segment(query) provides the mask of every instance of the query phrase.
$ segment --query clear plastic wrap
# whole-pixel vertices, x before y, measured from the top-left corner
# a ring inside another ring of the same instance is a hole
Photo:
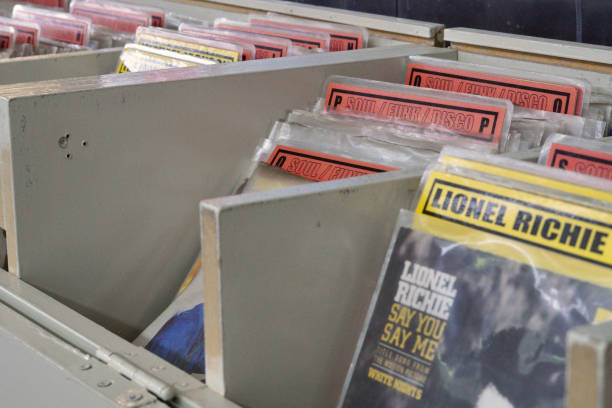
[[[220,29],[236,31],[282,38],[290,40],[293,45],[308,48],[320,48],[327,51],[329,50],[330,38],[329,34],[320,32],[310,32],[294,30],[290,30],[282,28],[266,26],[256,26],[249,23],[234,21],[224,18],[217,18],[214,22],[214,27]]]
[[[341,395],[339,408],[386,407],[483,407],[560,408],[564,407],[566,338],[570,329],[581,325],[598,322],[612,306],[610,267],[591,263],[553,250],[523,244],[507,236],[459,226],[455,229],[448,221],[401,211],[363,326]],[[503,220],[525,208],[508,203]],[[490,197],[483,195],[488,204],[499,204]],[[499,217],[499,205],[495,205],[494,217]],[[597,215],[609,221],[611,213]],[[563,207],[562,203],[549,203],[550,207]],[[470,180],[458,180],[467,185]]]
[[[543,166],[539,164],[516,160],[500,156],[481,153],[476,154],[468,150],[452,147],[445,147],[439,155],[439,161],[445,165],[502,178],[513,188],[521,188],[534,193],[556,199],[562,199],[612,211],[612,182],[603,179]]]
[[[449,131],[443,134],[432,132],[427,127],[407,126],[355,118],[339,115],[322,114],[318,111],[293,110],[288,115],[287,122],[313,128],[324,128],[353,135],[364,136],[376,140],[424,149],[439,151],[447,144],[490,153],[497,151],[488,144],[475,143]]]
[[[436,160],[438,151],[421,148],[415,148],[365,136],[350,134],[331,129],[307,127],[293,123],[276,122],[268,137],[258,148],[254,158],[254,165],[261,162],[278,167],[293,174],[316,181],[324,181],[400,169],[424,169],[428,163]]]
[[[11,27],[15,29],[16,33],[15,44],[30,44],[34,51],[38,47],[40,31],[40,26],[34,22],[22,21],[10,18],[0,17],[0,26],[7,27]]]
[[[180,14],[173,12],[167,12],[165,18],[165,23],[164,27],[169,29],[178,30],[180,25],[184,23],[198,26],[209,27],[209,23],[207,21],[203,20],[190,16]]]
[[[103,1],[85,0],[71,0],[70,9],[71,14],[88,17],[94,25],[106,27],[112,30],[129,33],[135,33],[138,27],[151,25],[152,19],[150,14],[145,12],[121,5],[116,4]]]
[[[499,150],[506,144],[514,106],[506,100],[413,87],[405,85],[340,76],[331,76],[325,83],[323,90],[324,102],[322,112],[393,123],[425,127],[442,135],[450,131],[454,135],[460,135],[473,142],[486,143]]]
[[[127,44],[121,54],[116,72],[118,73],[137,72],[174,68],[190,67],[191,66],[216,64],[216,61],[178,53],[166,50],[149,47],[137,44]]]
[[[249,14],[249,22],[254,25],[261,25],[295,30],[306,31],[324,32],[330,35],[329,51],[341,51],[367,48],[368,32],[366,28],[341,24],[302,19],[268,12],[266,16],[259,14]]]
[[[608,123],[606,135],[612,136],[612,88],[599,88],[593,88],[592,94],[592,98],[590,107],[590,111],[593,111],[603,116],[604,120]]]
[[[255,59],[277,58],[295,54],[295,49],[290,40],[280,38],[228,30],[216,29],[192,24],[182,23],[179,27],[179,31],[188,34],[207,38],[223,40],[228,40],[244,42],[251,44],[255,47]]]
[[[236,32],[212,29],[206,27],[202,27],[185,24],[181,24],[179,27],[179,32],[190,36],[213,40],[234,43],[243,47],[243,54],[244,60],[249,60],[258,59],[257,57],[258,53],[262,59],[261,54],[262,49],[258,47],[253,39],[249,39],[247,35],[244,35],[242,39],[239,35],[231,35]],[[282,49],[278,49],[279,53],[282,52]]]
[[[515,107],[510,128],[510,136],[509,141],[503,148],[503,152],[522,151],[537,147],[542,145],[550,135],[557,133],[562,133],[582,138],[595,139],[601,138],[605,135],[606,123],[604,122],[585,117],[562,114],[538,110]]]
[[[591,86],[588,81],[513,69],[488,66],[436,58],[415,56],[411,57],[406,80],[407,85],[492,97],[510,100],[514,105],[526,108],[573,115],[580,115],[589,105],[591,97]]]
[[[12,17],[15,19],[36,22],[40,27],[40,38],[81,47],[87,47],[92,25],[90,18],[78,16],[63,12],[31,6],[21,5],[17,5],[13,8]]]
[[[205,39],[178,33],[174,31],[160,28],[148,27],[139,27],[136,34],[136,43],[150,47],[163,49],[183,54],[214,60],[221,63],[234,62],[242,61],[244,47],[239,45],[226,42]]]
[[[541,151],[539,159],[539,164],[588,175],[612,180],[612,143],[601,141],[579,139],[574,137],[560,134],[555,134],[550,137],[544,145]]]

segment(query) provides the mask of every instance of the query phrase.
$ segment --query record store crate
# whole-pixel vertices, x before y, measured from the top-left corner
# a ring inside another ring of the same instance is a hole
[[[167,12],[190,17],[207,22],[212,25],[215,18],[226,17],[233,20],[246,21],[248,13],[264,13],[268,11],[304,18],[349,24],[365,27],[370,29],[369,48],[382,47],[407,43],[437,46],[442,45],[443,24],[430,23],[330,8],[298,4],[289,2],[268,0],[216,1],[197,1],[181,2],[169,0],[131,0],[127,3],[159,7]],[[4,84],[108,74],[115,72],[122,48],[111,48],[101,50],[72,52],[64,54],[55,54],[8,59],[0,59],[0,84]]]
[[[207,380],[210,387],[245,406],[334,406],[348,369],[378,275],[371,272],[380,270],[391,234],[399,208],[410,206],[421,176],[405,171],[374,175],[316,185],[293,187],[283,190],[205,200],[201,204],[203,266],[205,275]],[[612,405],[609,350],[612,346],[612,323],[571,331],[568,364],[568,398],[570,408],[604,408]],[[485,49],[469,48],[469,52],[451,42],[452,48],[459,52],[452,59],[486,65],[509,67],[587,78],[598,88],[608,89],[612,86],[610,48],[565,43],[566,50],[562,63],[553,55],[543,55],[535,61],[509,54],[490,53]],[[541,44],[540,50],[553,49],[559,42],[543,39],[520,37],[514,40]],[[505,154],[519,159],[537,161],[538,151]],[[488,32],[487,44],[504,44],[502,38],[515,36]],[[269,367],[265,376],[253,376],[245,367]],[[446,29],[444,37],[452,39],[464,29]],[[282,338],[282,347],[263,349],[263,344],[276,344]],[[299,367],[303,376],[297,376],[295,367]]]
[[[394,40],[382,40],[372,49],[237,64],[119,75],[89,76],[114,65],[118,49],[7,61],[14,76],[0,88],[0,163],[1,225],[7,236],[8,272],[0,271],[0,311],[4,325],[0,329],[0,356],[29,364],[2,371],[2,381],[17,406],[38,396],[28,391],[38,386],[57,398],[69,392],[93,406],[162,406],[227,408],[238,406],[332,406],[344,379],[374,282],[363,278],[366,270],[379,270],[398,209],[410,202],[421,174],[396,172],[226,198],[242,178],[258,141],[267,134],[273,122],[284,117],[288,109],[312,106],[327,75],[338,74],[403,83],[409,55],[424,55],[463,60],[503,61],[500,57],[432,47],[440,39],[439,32],[430,33],[431,45],[388,45],[397,40],[416,42],[417,33],[398,30]],[[207,310],[218,315],[205,330],[228,330],[221,343],[207,342],[210,388],[130,342],[171,300],[200,248],[200,233],[204,244],[205,267],[211,276],[220,271],[216,257],[233,260],[222,266],[234,271],[251,269],[251,281],[238,281],[245,275],[225,275],[235,292],[230,298],[211,295]],[[204,2],[215,13],[267,10],[324,20],[338,21],[344,13],[294,4],[263,1]],[[327,289],[319,285],[309,299],[297,297],[295,304],[264,303],[240,316],[241,299],[252,299],[274,290],[280,301],[300,290],[300,284],[308,273],[331,282]],[[257,328],[246,316],[269,313],[280,326],[293,328],[289,334],[278,333],[279,327]],[[279,352],[272,357],[253,348],[250,329],[259,329],[258,341],[271,340]],[[52,72],[51,81],[9,85],[28,80],[15,72],[29,66],[31,75]],[[321,270],[305,270],[295,259],[316,255],[321,262]],[[275,280],[271,286],[252,280],[258,273]],[[179,14],[185,6],[200,10],[194,1],[173,4]],[[342,321],[328,318],[333,308],[339,315],[356,312]],[[381,16],[381,25],[371,24],[373,30],[394,25]],[[356,13],[355,24],[366,25],[360,18],[380,18]],[[269,231],[272,238],[244,240]],[[68,380],[60,385],[46,379],[57,376]],[[241,354],[219,353],[225,347]],[[275,388],[261,386],[263,377]],[[198,215],[195,203],[205,200]],[[587,74],[604,81],[600,74]]]
[[[143,349],[135,352],[131,345],[113,334],[130,341],[169,304],[200,249],[197,206],[200,199],[228,195],[242,179],[258,142],[265,136],[274,121],[284,117],[288,107],[308,107],[314,103],[325,78],[334,73],[397,82],[403,80],[409,55],[453,56],[454,51],[423,45],[396,45],[339,53],[311,55],[267,61],[138,73],[65,79],[0,86],[2,157],[2,228],[6,231],[9,272],[22,280],[15,283],[5,271],[6,286],[35,287],[62,302],[63,306],[37,291],[35,297],[63,309],[67,306],[79,313],[75,318],[88,327],[94,326],[94,340],[74,322],[46,324],[48,306],[7,291],[2,301],[52,334],[135,380],[136,394],[142,394],[142,387],[177,406],[234,406],[203,385],[181,380],[179,375]],[[103,391],[105,397],[124,400],[131,390],[129,382],[119,392],[96,386],[104,374],[89,379],[80,377],[91,372],[73,371],[79,380]],[[55,359],[55,363],[80,367],[83,362]],[[28,344],[17,326],[9,332]],[[18,296],[17,306],[8,302]],[[35,343],[34,350],[47,346]],[[62,320],[63,311],[54,316]]]

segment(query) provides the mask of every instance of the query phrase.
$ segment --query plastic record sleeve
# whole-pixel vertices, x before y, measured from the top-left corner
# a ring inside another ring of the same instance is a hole
[[[428,164],[436,159],[438,152],[432,150],[418,149],[386,142],[362,136],[354,135],[323,128],[314,128],[302,126],[294,123],[276,122],[269,135],[258,148],[254,158],[252,168],[261,162],[280,168],[295,175],[315,181],[327,181],[401,169],[424,169]]]
[[[471,143],[487,144],[496,150],[501,151],[507,143],[513,110],[513,106],[509,101],[505,100],[414,87],[405,85],[340,76],[330,76],[324,84],[322,95],[324,99],[323,112],[399,124],[416,124],[420,127],[426,126],[440,134],[460,135]]]
[[[561,133],[583,138],[596,139],[601,138],[605,135],[606,123],[602,121],[584,117],[524,108],[520,107],[515,107],[510,128],[508,141],[505,146],[503,152],[509,152],[527,150],[532,148],[541,146],[551,134]]]
[[[83,16],[78,16],[68,13],[50,10],[37,7],[22,5],[14,5],[12,13],[12,17],[19,20],[32,21],[40,25],[40,37],[68,44],[84,47],[88,45],[91,28],[91,19]]]
[[[330,37],[329,34],[320,32],[292,30],[277,27],[265,26],[258,26],[243,22],[234,21],[224,18],[217,18],[214,22],[214,27],[216,28],[255,34],[289,39],[293,45],[305,48],[315,49],[319,48],[329,52]]]
[[[14,48],[16,36],[16,30],[12,27],[4,26],[0,26],[0,54],[10,54]]]
[[[151,27],[139,27],[136,34],[136,43],[144,45],[208,59],[212,59],[218,62],[224,63],[241,61],[243,54],[243,47],[232,43],[205,39],[178,33],[171,30]]]
[[[224,40],[231,40],[251,44],[255,47],[255,59],[276,58],[283,57],[296,54],[294,47],[290,40],[281,38],[234,31],[210,28],[192,24],[182,23],[179,27],[179,31],[188,34],[207,38]]]
[[[120,56],[119,63],[116,72],[119,73],[147,71],[162,69],[188,67],[199,65],[213,65],[218,63],[215,61],[191,56],[160,49],[134,44],[127,44]]]
[[[89,17],[93,24],[106,27],[113,30],[130,33],[135,33],[138,27],[143,26],[150,26],[152,21],[151,14],[124,6],[120,6],[116,4],[100,1],[86,0],[82,1],[76,0],[72,0],[70,7],[71,14]]]
[[[320,22],[290,17],[268,12],[266,16],[259,14],[249,14],[249,22],[254,25],[259,25],[306,31],[324,32],[330,35],[329,51],[341,51],[359,49],[367,47],[368,35],[368,30],[362,27],[353,26],[341,24]]]
[[[573,196],[573,200],[577,200],[597,206],[612,210],[612,186],[608,180],[553,168],[545,167],[541,165],[490,154],[477,153],[464,149],[453,147],[444,147],[439,156],[438,161],[448,165],[506,178],[522,185],[531,184],[536,191],[557,191],[557,196],[564,197]]]
[[[579,115],[588,108],[591,97],[591,86],[588,81],[513,69],[488,66],[428,57],[411,56],[406,81],[407,85],[492,97],[510,100],[514,105],[526,108],[573,115]]]
[[[257,58],[258,49],[252,40],[243,39],[236,36],[232,36],[230,32],[225,32],[221,30],[210,29],[206,27],[198,28],[194,28],[189,25],[181,24],[178,31],[183,34],[195,37],[231,43],[238,45],[243,47],[243,60],[253,60]]]
[[[560,408],[564,405],[566,340],[567,332],[574,327],[600,321],[612,308],[610,268],[603,268],[581,274],[568,268],[565,257],[554,252],[533,247],[519,248],[512,240],[505,238],[482,240],[481,234],[468,232],[461,236],[449,236],[442,227],[430,225],[427,231],[415,226],[420,216],[403,210],[400,214],[348,373],[338,406],[349,408],[372,407],[432,408],[445,407],[535,407]]]
[[[127,8],[144,12],[151,16],[151,21],[150,25],[154,27],[159,27],[163,28],[165,25],[165,11],[160,8],[152,6],[131,4],[113,1],[104,1],[105,4],[111,5],[119,7]],[[83,0],[86,1],[94,1],[92,0]]]
[[[455,145],[485,152],[492,152],[487,145],[467,143],[461,136],[455,135],[453,139],[447,135],[443,136],[429,131],[428,127],[408,126],[403,126],[390,123],[359,119],[355,119],[351,117],[339,115],[322,114],[318,111],[293,110],[288,115],[287,122],[299,124],[303,126],[315,128],[324,128],[340,132],[367,137],[386,142],[422,149],[440,151],[446,145]]]
[[[564,170],[612,180],[612,143],[603,138],[602,141],[586,140],[560,134],[557,134],[550,137],[542,148],[539,159],[539,164],[548,166]]]
[[[24,43],[31,44],[34,51],[38,46],[40,27],[39,25],[33,22],[16,20],[11,18],[0,17],[0,26],[6,27],[10,27],[14,28],[16,32],[15,43]]]

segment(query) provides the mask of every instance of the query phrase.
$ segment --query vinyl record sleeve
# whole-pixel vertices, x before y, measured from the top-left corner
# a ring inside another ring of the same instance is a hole
[[[12,13],[12,18],[20,20],[31,21],[37,23],[40,27],[40,37],[46,39],[78,46],[87,46],[92,24],[90,19],[86,17],[73,15],[69,13],[38,7],[18,4],[14,6]]]
[[[583,200],[597,202],[599,206],[605,206],[609,209],[612,202],[612,181],[587,175],[563,171],[559,169],[545,167],[537,164],[500,156],[481,153],[476,154],[470,150],[453,147],[445,147],[440,154],[438,160],[445,164],[505,178],[508,186],[515,188],[517,184],[512,183],[516,182],[522,184],[531,184],[536,189],[557,190],[560,197],[569,195],[579,197]]]
[[[571,328],[595,321],[612,309],[612,292],[609,287],[593,285],[590,281],[566,276],[563,263],[556,263],[554,270],[546,270],[529,263],[520,262],[484,251],[475,244],[469,246],[460,241],[451,241],[409,228],[406,223],[400,223],[397,228],[371,304],[343,392],[339,406],[349,408],[373,407],[402,408],[479,408],[483,407],[526,408],[561,408],[563,404],[565,381],[566,334]],[[497,242],[498,246],[514,244],[504,240]]]
[[[228,30],[215,29],[193,24],[181,23],[179,27],[179,32],[185,33],[206,38],[226,40],[242,42],[253,45],[255,49],[255,59],[277,58],[295,54],[295,50],[290,40],[280,38]]]
[[[232,43],[200,38],[175,32],[167,29],[152,27],[138,27],[136,34],[136,43],[147,46],[166,50],[182,54],[213,60],[220,63],[237,62],[242,60],[243,51],[243,47]]]
[[[220,29],[236,31],[253,34],[269,36],[287,39],[291,41],[293,45],[300,47],[311,49],[318,49],[329,50],[330,38],[329,34],[321,32],[293,30],[278,27],[264,26],[259,26],[244,22],[230,20],[226,18],[217,18],[214,22],[214,27]]]
[[[74,15],[84,16],[91,19],[92,24],[102,26],[117,31],[131,33],[135,33],[138,27],[143,26],[150,26],[152,21],[151,14],[143,11],[124,6],[102,1],[86,0],[73,0],[70,5],[70,13]]]
[[[0,17],[0,26],[7,27],[13,27],[16,31],[15,44],[23,43],[30,44],[34,50],[38,47],[38,43],[40,30],[40,26],[33,22],[16,20],[11,18]]]
[[[249,13],[249,22],[254,25],[260,25],[305,31],[313,31],[326,33],[330,35],[330,42],[329,47],[330,51],[340,51],[360,49],[367,47],[368,33],[367,29],[355,26],[317,21],[291,17],[279,14],[269,12],[265,15]]]

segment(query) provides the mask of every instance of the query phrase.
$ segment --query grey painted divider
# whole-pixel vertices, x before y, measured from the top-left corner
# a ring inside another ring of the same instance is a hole
[[[201,203],[201,211],[205,300],[206,376],[207,385],[239,404],[253,408],[274,407],[331,407],[336,404],[383,261],[400,208],[409,207],[422,173],[400,171],[258,193],[207,200]]]
[[[8,59],[0,59],[0,85],[56,79],[108,74],[116,69],[121,49],[114,48],[110,49],[91,51],[82,51],[64,54],[55,54]]]
[[[223,65],[0,86],[0,172],[2,192],[2,226],[7,233],[9,271],[125,338],[133,338],[169,304],[199,250],[198,203],[201,199],[228,195],[241,180],[260,139],[266,136],[273,122],[286,116],[287,109],[307,107],[314,103],[325,78],[333,73],[390,81],[403,82],[409,55],[425,54],[454,57],[454,51],[424,46],[405,45]],[[66,146],[59,139],[68,135]]]

